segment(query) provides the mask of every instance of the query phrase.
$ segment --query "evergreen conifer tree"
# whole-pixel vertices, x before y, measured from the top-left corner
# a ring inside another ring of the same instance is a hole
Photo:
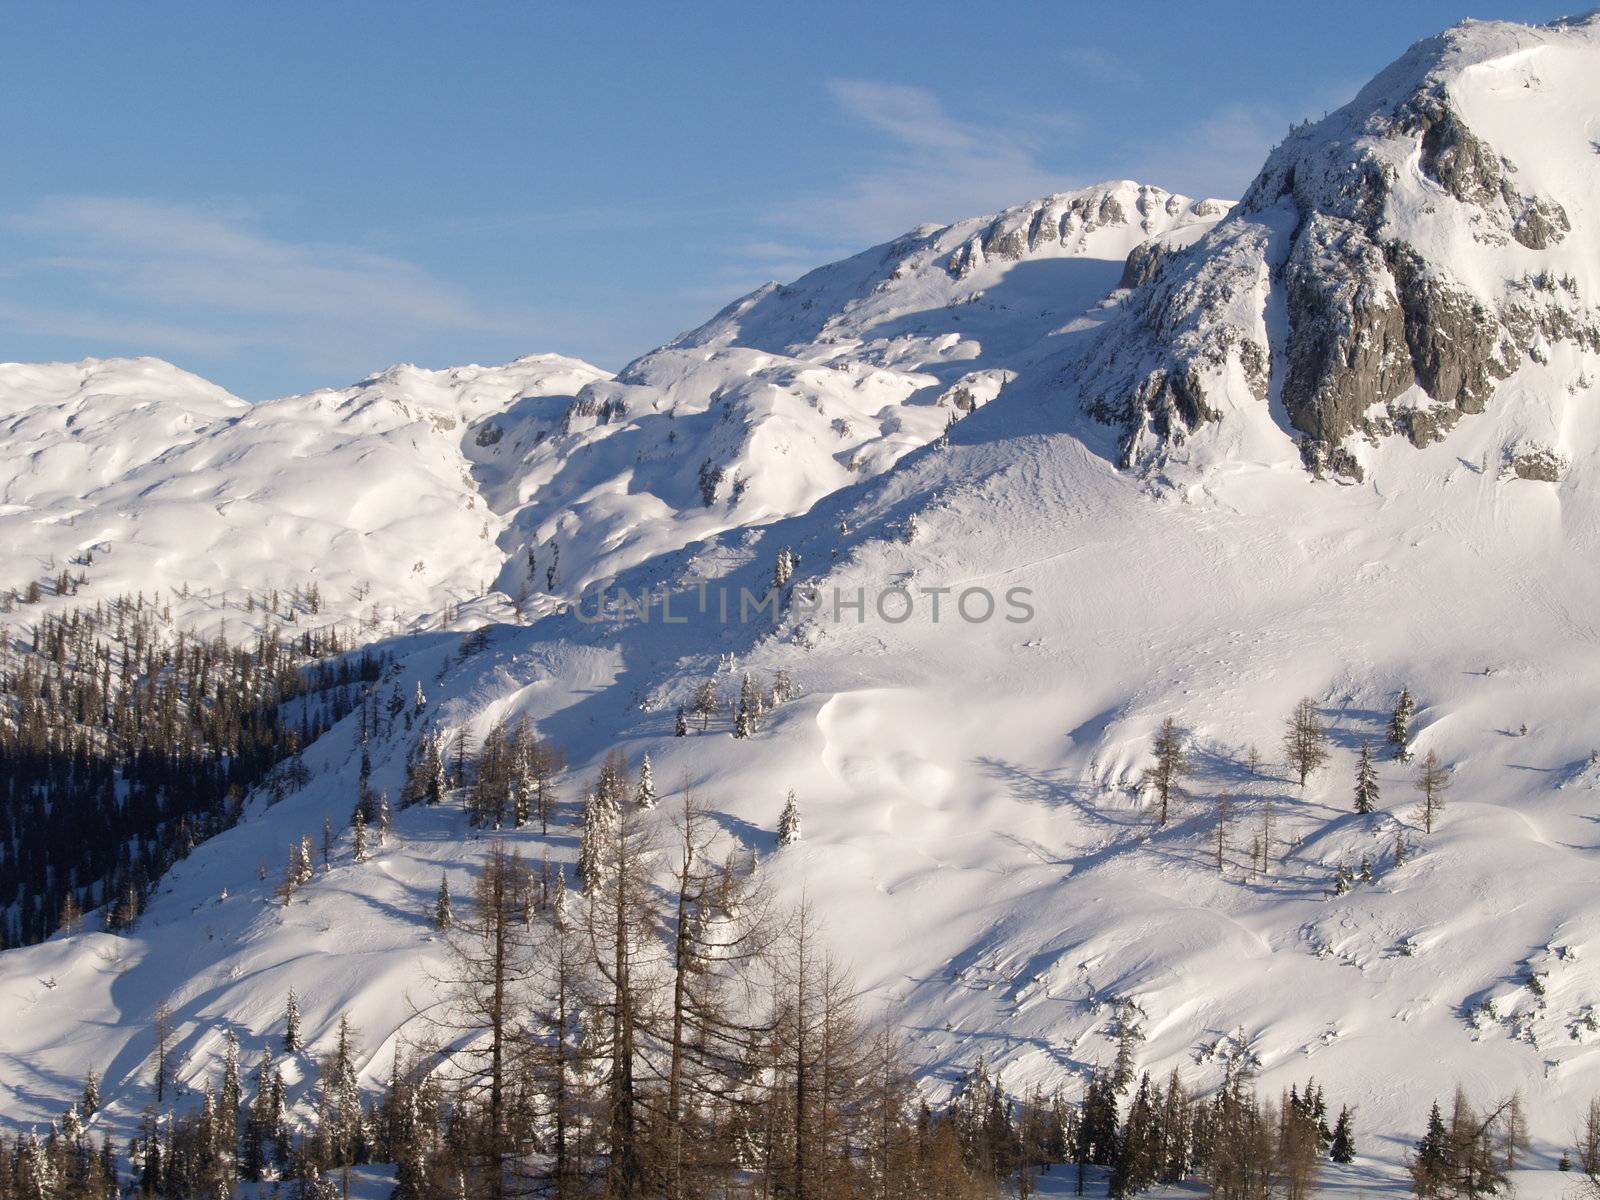
[[[657,798],[649,755],[647,753],[642,757],[635,797],[636,804],[642,809],[652,809],[656,806]]]
[[[434,928],[441,931],[448,930],[453,923],[453,912],[447,877],[442,873],[433,913],[432,923]]]
[[[1355,1146],[1352,1117],[1348,1106],[1342,1106],[1334,1127],[1330,1148],[1330,1157],[1336,1164],[1351,1164],[1355,1157]]]
[[[1388,743],[1394,747],[1395,757],[1402,762],[1408,761],[1410,756],[1410,723],[1414,713],[1414,701],[1407,687],[1403,687],[1400,693],[1392,715],[1387,737]]]
[[[284,1050],[288,1053],[293,1053],[299,1050],[301,1046],[300,1018],[297,997],[292,987],[287,994],[285,1013],[285,1029],[282,1040]]]
[[[1369,814],[1374,812],[1379,799],[1379,788],[1370,748],[1367,743],[1362,743],[1354,793],[1355,811],[1360,814]]]
[[[787,794],[784,807],[780,816],[777,839],[780,846],[788,846],[801,840],[801,819],[796,800],[795,792],[792,788]]]

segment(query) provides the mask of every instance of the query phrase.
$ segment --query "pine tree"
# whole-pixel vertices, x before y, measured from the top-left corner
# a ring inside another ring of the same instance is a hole
[[[635,796],[635,801],[639,808],[647,810],[655,808],[657,801],[657,796],[653,779],[650,759],[647,752],[642,758]]]
[[[606,869],[606,848],[621,815],[614,798],[615,789],[603,771],[598,787],[586,797],[583,808],[578,865],[579,874],[586,892],[591,892],[603,879]]]
[[[686,737],[689,731],[686,711],[682,705],[679,705],[676,711],[674,729],[674,737]]]
[[[1419,767],[1415,785],[1422,797],[1419,813],[1426,833],[1431,834],[1444,808],[1444,796],[1450,782],[1449,772],[1439,759],[1436,752],[1430,749]]]
[[[449,890],[447,877],[442,874],[433,912],[432,925],[437,930],[444,931],[449,929],[454,921],[451,896]]]
[[[795,792],[792,788],[787,794],[784,807],[781,813],[778,828],[777,840],[779,846],[792,845],[801,839],[801,819],[796,800]]]
[[[99,1111],[100,1103],[99,1079],[97,1073],[91,1068],[85,1076],[80,1107],[85,1119],[91,1118]]]
[[[1372,758],[1370,746],[1364,742],[1361,748],[1354,794],[1355,810],[1358,814],[1369,814],[1374,812],[1380,797],[1377,777]]]
[[[301,1047],[300,1015],[296,993],[291,987],[287,995],[285,1011],[285,1028],[281,1043],[286,1053],[296,1053]]]
[[[512,780],[513,823],[515,828],[524,828],[530,823],[537,787],[534,775],[534,760],[538,748],[526,738],[519,737],[516,742]]]
[[[1450,1187],[1448,1134],[1437,1101],[1430,1111],[1424,1136],[1418,1141],[1409,1164],[1413,1193],[1421,1200],[1431,1200],[1444,1194]]]
[[[171,1069],[170,1056],[174,1038],[173,1015],[168,1000],[164,998],[158,1003],[152,1022],[156,1065],[155,1082],[157,1103],[164,1101],[167,1088],[171,1080]]]
[[[1327,737],[1313,700],[1307,697],[1299,701],[1287,720],[1283,742],[1287,764],[1297,774],[1299,785],[1304,787],[1310,775],[1324,765],[1328,758]]]
[[[442,801],[447,790],[447,783],[443,756],[437,735],[429,735],[425,740],[422,764],[422,791],[424,802],[430,805],[436,805]]]
[[[1407,687],[1403,687],[1399,695],[1391,720],[1387,736],[1388,743],[1395,748],[1395,757],[1402,762],[1408,761],[1410,756],[1410,723],[1414,713],[1414,701]]]
[[[358,863],[365,862],[368,857],[368,853],[366,829],[366,819],[359,804],[353,813],[352,822],[352,844],[354,860]]]
[[[1334,1126],[1330,1149],[1330,1156],[1333,1162],[1341,1164],[1351,1164],[1355,1158],[1355,1146],[1352,1116],[1348,1107],[1343,1106]]]

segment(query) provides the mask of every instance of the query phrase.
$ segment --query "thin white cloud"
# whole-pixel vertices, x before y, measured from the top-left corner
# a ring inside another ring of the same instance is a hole
[[[922,222],[944,223],[1087,182],[1052,169],[1042,162],[1035,128],[1060,128],[1063,122],[1048,116],[1035,123],[992,124],[953,118],[934,94],[923,88],[879,81],[835,79],[826,86],[841,114],[880,136],[883,147],[851,164],[837,188],[780,207],[775,218],[782,226],[828,241],[867,241],[891,237]]]
[[[18,302],[0,295],[0,319],[11,331],[44,337],[81,339],[109,347],[147,347],[165,352],[212,356],[230,353],[240,348],[242,340],[232,335],[211,333],[170,323],[102,315],[50,306]]]
[[[266,360],[292,364],[284,373],[357,378],[392,362],[414,359],[423,346],[496,344],[514,351],[560,322],[559,314],[481,307],[457,287],[406,260],[345,243],[293,240],[269,233],[258,207],[238,202],[203,205],[118,196],[65,195],[41,199],[22,212],[0,213],[0,232],[9,244],[10,269],[0,276],[0,317],[12,330],[44,338],[66,354],[147,354],[184,359],[203,371],[259,371]]]
[[[66,196],[47,199],[8,222],[18,231],[59,252],[33,257],[31,267],[74,275],[94,294],[176,309],[193,307],[242,315],[399,321],[426,328],[480,325],[484,318],[457,292],[408,262],[348,246],[328,243],[296,243],[274,238],[255,227],[255,214],[243,206],[201,207],[122,197]]]

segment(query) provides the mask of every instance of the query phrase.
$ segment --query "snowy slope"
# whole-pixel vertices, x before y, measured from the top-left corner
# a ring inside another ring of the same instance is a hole
[[[571,394],[603,373],[576,360],[541,355],[496,368],[469,367],[436,372],[398,366],[355,386],[249,405],[167,364],[150,359],[0,367],[0,531],[9,552],[0,566],[0,586],[22,592],[32,580],[51,580],[64,569],[88,578],[78,593],[45,602],[68,606],[135,591],[187,589],[176,616],[212,630],[223,620],[239,627],[261,619],[250,600],[316,584],[325,605],[310,621],[361,623],[374,630],[402,627],[451,601],[482,595],[503,561],[495,543],[503,522],[484,502],[473,472],[468,429],[486,414],[557,393]]]
[[[1549,1168],[1600,1077],[1600,767],[1600,628],[1600,420],[1591,383],[1600,364],[1583,327],[1594,265],[1593,154],[1575,146],[1600,114],[1595,23],[1545,28],[1470,23],[1412,49],[1349,106],[1276,150],[1242,209],[1220,222],[1187,200],[1086,236],[1104,249],[1074,258],[1065,229],[1091,212],[1061,198],[907,239],[751,297],[617,375],[502,406],[450,443],[497,519],[502,593],[556,534],[566,597],[588,580],[673,589],[676,615],[588,624],[570,611],[497,627],[476,655],[444,632],[394,638],[393,690],[424,685],[441,731],[525,715],[570,751],[569,803],[611,745],[650,755],[664,791],[692,787],[791,899],[804,892],[922,1064],[950,1074],[985,1056],[1010,1087],[1064,1079],[1111,1058],[1110,1005],[1131,999],[1145,1015],[1140,1066],[1214,1083],[1218,1045],[1250,1038],[1270,1087],[1316,1076],[1331,1097],[1354,1104],[1374,1187],[1391,1180],[1431,1101],[1461,1082],[1480,1097],[1525,1091],[1539,1166]],[[268,895],[287,842],[348,814],[361,755],[350,720],[308,751],[312,783],[207,844],[171,873],[133,936],[86,933],[0,956],[0,991],[15,1015],[0,1036],[0,1113],[44,1120],[90,1067],[105,1070],[110,1123],[127,1122],[145,1102],[150,1013],[172,993],[188,1081],[215,1070],[225,1026],[238,1030],[247,1060],[276,1035],[285,991],[297,988],[314,1049],[348,1011],[379,1078],[428,997],[438,948],[424,921],[441,870],[460,888],[483,843],[457,808],[402,813],[390,845],[364,865],[344,856],[285,910]],[[1355,753],[1382,729],[1402,685],[1419,697],[1415,747],[1450,763],[1454,777],[1441,829],[1417,829],[1411,766],[1382,761],[1380,813],[1351,813]],[[790,672],[801,690],[749,742],[712,732],[673,738],[673,709],[718,668],[729,691],[743,672]],[[1196,769],[1173,822],[1161,829],[1138,785],[1153,731],[1169,715],[1191,732]],[[1303,791],[1288,780],[1277,749],[1284,715],[1310,695],[1333,731],[1333,761]],[[779,623],[719,619],[718,590],[763,589],[782,548],[799,554],[799,594]],[[850,418],[872,470],[823,477],[819,434]],[[1000,371],[941,448],[938,398]],[[397,793],[407,737],[396,730],[370,748],[376,785]],[[780,851],[772,833],[786,789],[798,792],[805,840]],[[529,855],[571,860],[575,831],[565,823],[549,839],[517,832]],[[979,587],[1002,599],[993,620],[964,621],[955,597]],[[1451,333],[1464,310],[1495,342],[1480,360]],[[1212,824],[1224,791],[1238,810],[1218,873]],[[1367,857],[1376,879],[1335,897],[1334,873]],[[1498,178],[1493,194],[1471,191],[1453,165],[1468,158]],[[1274,854],[1265,874],[1248,862],[1270,807]],[[698,494],[704,462],[726,468],[708,506]],[[1011,588],[1025,588],[1030,620],[1005,621]],[[1169,248],[1117,262],[1149,235]],[[831,609],[861,591],[868,617]]]

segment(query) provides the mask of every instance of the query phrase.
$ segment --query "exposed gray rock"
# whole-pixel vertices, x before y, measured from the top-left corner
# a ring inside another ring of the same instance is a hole
[[[1286,376],[1281,395],[1294,426],[1316,439],[1335,444],[1353,429],[1371,406],[1397,398],[1417,381],[1407,340],[1406,316],[1380,248],[1356,222],[1315,212],[1300,234],[1284,271],[1289,328]]]
[[[1523,211],[1513,224],[1512,235],[1522,245],[1534,249],[1544,249],[1559,242],[1571,229],[1570,222],[1563,207],[1557,203],[1536,197],[1527,203]]]
[[[1494,383],[1509,374],[1512,366],[1501,357],[1502,328],[1497,316],[1463,289],[1450,283],[1430,268],[1418,253],[1404,245],[1392,245],[1389,253],[1405,315],[1406,336],[1418,384],[1435,400],[1455,406],[1463,413],[1481,413],[1493,391]]]
[[[1511,469],[1518,478],[1553,483],[1560,481],[1568,465],[1566,458],[1549,447],[1532,446],[1513,452],[1510,458]]]
[[[1167,250],[1166,246],[1157,238],[1137,245],[1128,255],[1118,285],[1119,290],[1141,286],[1152,278]]]

